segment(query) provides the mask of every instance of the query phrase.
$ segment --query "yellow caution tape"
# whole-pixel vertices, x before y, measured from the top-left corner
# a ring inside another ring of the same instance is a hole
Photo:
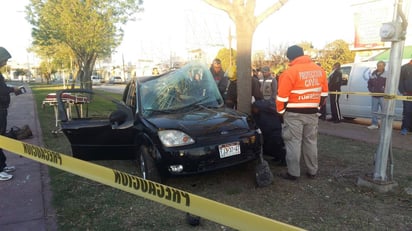
[[[9,138],[4,136],[0,136],[0,148],[1,148],[36,161],[86,178],[130,193],[145,198],[210,220],[240,230],[266,230],[303,230],[303,229],[249,212],[180,190],[172,187],[148,180],[123,172],[105,167],[75,158],[38,146]]]
[[[361,92],[338,92],[332,91],[328,93],[330,94],[345,95],[345,94],[352,95],[370,96],[381,96],[385,98],[383,99],[390,99],[408,101],[412,101],[412,96],[408,96],[392,95],[383,93],[379,93]]]

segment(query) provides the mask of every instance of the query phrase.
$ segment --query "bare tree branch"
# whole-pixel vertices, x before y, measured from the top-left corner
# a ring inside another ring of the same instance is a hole
[[[268,17],[276,11],[280,9],[282,6],[288,2],[288,0],[279,0],[279,1],[268,8],[266,10],[256,17],[256,25],[258,25]]]

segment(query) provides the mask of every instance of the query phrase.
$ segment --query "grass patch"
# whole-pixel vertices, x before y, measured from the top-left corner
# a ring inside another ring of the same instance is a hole
[[[255,162],[206,174],[171,178],[166,181],[168,185],[270,218],[311,230],[412,230],[412,197],[406,194],[404,189],[412,186],[412,156],[407,151],[394,149],[395,169],[394,176],[399,186],[395,191],[388,193],[376,193],[370,189],[357,187],[355,183],[357,177],[373,171],[373,159],[376,147],[367,143],[320,134],[318,143],[320,169],[318,177],[312,180],[302,176],[298,182],[289,182],[276,177],[273,185],[265,188],[256,188],[254,176]],[[59,230],[201,230],[232,230],[208,220],[202,220],[201,225],[197,227],[188,226],[185,221],[185,213],[130,194],[50,167],[51,184],[53,195],[53,204],[57,213]],[[36,85],[32,87],[37,103],[40,121],[42,128],[45,147],[71,155],[70,146],[63,133],[55,136],[48,132],[54,129],[54,115],[51,108],[41,109],[41,102],[48,93],[53,90],[44,86]],[[96,163],[133,174],[137,174],[137,166],[131,161],[96,161]],[[286,169],[270,163],[274,175]],[[302,172],[307,171],[302,163]]]

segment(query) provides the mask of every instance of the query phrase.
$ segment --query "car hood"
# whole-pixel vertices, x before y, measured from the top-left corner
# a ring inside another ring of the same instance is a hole
[[[224,108],[218,109],[212,109],[204,108],[204,109],[187,112],[168,114],[157,114],[146,119],[159,129],[174,129],[181,130],[192,136],[214,135],[212,134],[223,135],[235,132],[245,132],[250,130],[247,120],[247,115],[241,113],[234,110]]]

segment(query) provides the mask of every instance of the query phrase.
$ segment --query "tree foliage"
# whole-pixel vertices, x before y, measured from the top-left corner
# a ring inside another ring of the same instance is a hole
[[[221,61],[223,71],[225,71],[231,66],[236,66],[236,59],[237,51],[233,49],[223,48],[219,50],[216,56],[217,59],[218,57]]]
[[[203,0],[208,4],[227,13],[236,26],[237,49],[237,56],[236,60],[238,77],[237,83],[238,99],[238,110],[243,112],[250,113],[251,105],[250,106],[251,96],[251,83],[250,79],[251,69],[251,52],[253,35],[258,25],[271,15],[282,7],[289,0],[280,0],[274,3],[257,15],[255,15],[256,4],[256,0]]]
[[[232,81],[237,79],[237,71],[236,58],[237,52],[233,48],[229,49],[227,48],[223,48],[219,50],[217,55],[215,56],[220,59],[222,64],[222,70],[225,71],[225,75]]]
[[[346,63],[350,63],[354,61],[355,56],[354,52],[350,51],[349,46],[349,44],[343,40],[336,40],[331,43],[327,44],[323,50],[320,56],[319,61],[324,69],[329,73],[332,69],[334,63],[339,62],[342,64]]]
[[[138,11],[141,1],[135,0],[31,0],[31,4],[26,8],[27,18],[33,27],[32,30],[33,44],[35,52],[43,56],[57,59],[62,57],[60,52],[66,52],[66,61],[72,58],[73,64],[77,69],[77,75],[80,79],[81,83],[81,87],[91,89],[91,84],[90,77],[96,61],[98,57],[103,58],[111,55],[115,49],[120,43],[123,36],[122,25],[132,18],[133,13]],[[53,51],[61,51],[54,54]],[[56,54],[60,54],[59,58]]]

